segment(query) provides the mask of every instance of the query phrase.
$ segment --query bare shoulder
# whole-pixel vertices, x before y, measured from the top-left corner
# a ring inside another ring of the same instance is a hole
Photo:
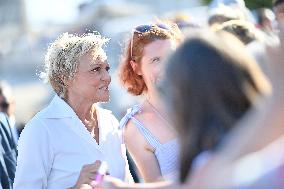
[[[153,149],[150,145],[146,140],[145,138],[140,131],[138,127],[134,121],[130,119],[126,125],[125,127],[124,134],[125,143],[127,147],[128,148],[139,149],[141,150],[142,148],[140,147],[143,147],[143,149],[149,150],[153,151]]]

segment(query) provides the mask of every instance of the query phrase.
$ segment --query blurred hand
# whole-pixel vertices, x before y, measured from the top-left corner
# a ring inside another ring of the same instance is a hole
[[[123,188],[124,183],[120,180],[112,177],[110,176],[105,176],[102,183],[101,184],[101,188],[104,189],[116,189]]]
[[[93,189],[93,187],[88,184],[85,184],[81,185],[80,189]]]
[[[233,169],[233,162],[228,162],[222,158],[218,157],[213,157],[212,155],[212,158],[206,162],[206,163],[195,170],[188,177],[184,185],[184,188],[205,189],[211,189],[230,188],[231,186],[232,177]]]
[[[75,185],[72,189],[93,189],[91,184],[95,177],[95,175],[99,168],[101,164],[101,161],[97,160],[95,163],[91,164],[87,164],[83,166],[80,172],[79,178],[78,179]]]

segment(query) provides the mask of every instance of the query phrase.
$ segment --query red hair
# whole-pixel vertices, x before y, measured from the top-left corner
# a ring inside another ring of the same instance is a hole
[[[160,28],[159,26],[153,25],[150,30],[143,33],[135,32],[132,33],[131,37],[127,42],[122,56],[121,61],[119,68],[119,79],[121,80],[122,84],[127,90],[131,94],[136,96],[140,95],[147,90],[147,87],[142,76],[137,74],[133,69],[130,63],[131,60],[134,61],[140,65],[141,64],[141,60],[143,56],[143,51],[145,46],[157,40],[164,40],[169,39],[177,43],[180,43],[182,36],[181,32],[176,24],[171,23],[169,24],[164,24],[169,26],[169,29]],[[132,49],[132,56],[131,53],[131,47]]]

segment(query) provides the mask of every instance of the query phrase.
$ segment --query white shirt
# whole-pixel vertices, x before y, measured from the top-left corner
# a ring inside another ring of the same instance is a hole
[[[99,129],[99,146],[70,106],[63,100],[56,95],[48,106],[33,117],[31,121],[27,124],[22,133],[19,140],[17,166],[14,184],[14,189],[53,189],[66,188],[74,186],[79,176],[80,171],[83,165],[93,163],[97,160],[106,161],[108,165],[108,170],[111,176],[125,180],[128,169],[128,164],[126,158],[125,150],[121,144],[121,140],[118,131],[118,122],[111,112],[102,108],[98,108],[97,113]]]

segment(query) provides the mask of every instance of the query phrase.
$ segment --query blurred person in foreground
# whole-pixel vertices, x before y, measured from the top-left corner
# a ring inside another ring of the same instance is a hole
[[[219,25],[216,25],[211,27],[214,31],[218,31],[223,30],[228,32],[232,34],[236,37],[242,42],[245,44],[243,45],[248,45],[252,42],[257,41],[263,42],[264,38],[263,32],[255,27],[253,24],[247,21],[243,20],[229,20],[231,21],[227,21]]]
[[[268,64],[269,64],[266,53],[265,48],[266,43],[273,43],[277,38],[275,35],[274,39],[271,37],[268,38],[265,33],[256,27],[251,23],[245,20],[230,20],[218,25],[214,25],[210,28],[214,31],[219,31],[223,30],[228,32],[232,34],[237,37],[240,41],[242,41],[247,49],[248,52],[255,58],[257,62],[260,66],[263,72],[267,75],[269,74],[269,69]]]
[[[103,47],[107,39],[98,34],[91,33],[80,36],[64,33],[49,46],[45,58],[45,71],[43,76],[51,85],[56,94],[48,106],[35,115],[26,125],[19,139],[17,167],[14,185],[15,189],[29,188],[38,189],[49,189],[70,188],[75,189],[80,188],[83,184],[89,186],[95,178],[95,176],[101,161],[106,161],[108,165],[108,173],[114,177],[127,181],[129,174],[125,151],[122,145],[118,130],[118,122],[109,110],[101,109],[96,103],[109,101],[109,86],[111,79],[109,72],[110,66],[107,61],[107,57]]]
[[[171,16],[167,19],[174,23],[176,23],[180,30],[184,33],[185,31],[185,34],[188,29],[189,31],[194,28],[200,28],[201,26],[200,24],[196,23],[195,24],[191,16],[185,13],[181,12],[178,12],[172,16]]]
[[[14,113],[15,113],[15,102],[11,86],[6,82],[4,81],[0,81],[0,112],[1,112],[5,113],[8,117],[10,119],[8,119],[11,130],[11,132],[15,142],[17,143],[19,135],[16,124],[16,121]]]
[[[235,127],[237,123],[250,109],[258,104],[262,98],[270,92],[270,86],[268,82],[255,61],[248,55],[243,44],[233,36],[227,33],[222,32],[216,33],[201,30],[188,37],[166,62],[168,64],[166,73],[160,90],[168,107],[172,121],[177,128],[181,144],[180,151],[180,183],[161,182],[141,185],[137,184],[131,185],[125,184],[117,180],[107,177],[102,185],[104,189],[123,188],[191,188],[187,181],[194,172],[207,163],[219,148],[228,132]]]
[[[231,20],[235,19],[239,19],[248,21],[255,24],[255,20],[252,14],[248,8],[246,7],[245,2],[244,0],[212,0],[208,6],[209,16],[209,24],[211,25],[214,23],[220,23]]]
[[[0,188],[3,189],[10,189],[14,188],[12,187],[15,175],[16,167],[16,159],[17,155],[16,142],[12,134],[11,129],[9,118],[6,113],[0,112]]]
[[[164,60],[168,54],[175,50],[182,38],[181,33],[177,25],[169,22],[157,22],[159,23],[141,25],[134,28],[129,39],[126,44],[125,51],[123,55],[119,70],[119,76],[123,84],[129,93],[133,95],[142,97],[142,103],[134,106],[130,108],[120,122],[120,127],[123,131],[124,141],[128,150],[145,182],[153,182],[159,180],[169,180],[176,181],[178,178],[178,149],[179,149],[176,130],[171,124],[168,119],[164,104],[161,100],[156,87],[163,76],[164,70]]]
[[[234,8],[222,4],[217,7],[213,9],[209,12],[208,19],[208,25],[211,26],[221,24],[228,21],[233,20],[245,20],[245,18],[243,14],[240,10],[236,9],[232,9]]]
[[[283,177],[284,167],[284,155],[283,151],[284,143],[284,89],[283,85],[284,67],[283,61],[284,57],[284,13],[280,13],[278,19],[280,34],[280,46],[268,46],[267,49],[270,60],[270,64],[271,73],[270,77],[273,88],[273,93],[262,106],[252,112],[244,119],[240,123],[238,129],[233,132],[219,152],[218,151],[208,164],[194,174],[190,181],[191,187],[203,189],[206,188],[252,188],[265,189],[269,188],[274,189],[280,189],[284,187],[284,181]]]
[[[12,187],[15,175],[16,167],[17,148],[17,144],[18,134],[15,126],[14,109],[14,101],[11,88],[5,81],[0,81],[0,140],[1,144],[0,149],[1,149],[0,160],[0,188],[8,189],[12,189]]]
[[[9,119],[7,115],[1,112],[0,113],[0,164],[0,188],[3,189],[12,189],[13,187],[13,183],[15,175],[16,167],[17,150],[16,147],[17,147],[12,135],[11,130],[9,123]]]
[[[274,12],[270,9],[266,8],[260,8],[256,10],[257,26],[268,35],[273,35],[274,31],[275,16]]]
[[[273,0],[273,9],[275,13],[276,20],[282,19],[281,18],[280,19],[281,15],[283,15],[284,11],[284,0]]]

